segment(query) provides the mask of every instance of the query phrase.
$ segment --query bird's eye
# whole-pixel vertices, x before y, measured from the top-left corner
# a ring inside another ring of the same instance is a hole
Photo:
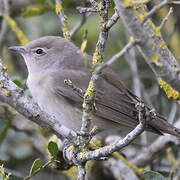
[[[45,51],[43,49],[39,48],[34,52],[39,55],[45,54]]]

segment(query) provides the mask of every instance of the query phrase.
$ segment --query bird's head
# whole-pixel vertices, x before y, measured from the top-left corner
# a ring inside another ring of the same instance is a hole
[[[36,72],[41,72],[45,70],[51,71],[54,70],[61,68],[75,69],[80,67],[82,63],[82,60],[79,53],[76,52],[78,52],[78,48],[72,43],[68,40],[67,39],[55,36],[45,36],[31,42],[24,46],[15,46],[9,47],[10,50],[15,51],[21,54],[23,57],[27,66],[28,70],[29,73]]]

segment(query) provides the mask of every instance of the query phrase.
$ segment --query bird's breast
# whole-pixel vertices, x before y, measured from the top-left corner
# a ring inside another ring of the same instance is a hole
[[[50,115],[55,117],[60,123],[69,128],[74,130],[78,130],[80,127],[81,121],[81,112],[79,111],[64,99],[65,98],[58,95],[59,96],[57,96],[52,85],[51,80],[52,76],[42,75],[44,74],[38,74],[40,75],[33,76],[29,76],[27,82],[27,84],[34,100],[40,107],[41,109]]]

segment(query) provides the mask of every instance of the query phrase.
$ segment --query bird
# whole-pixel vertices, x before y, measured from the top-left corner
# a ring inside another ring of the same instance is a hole
[[[65,84],[65,80],[70,80],[74,86],[80,88],[84,93],[86,90],[92,74],[91,66],[93,57],[87,54],[83,55],[79,48],[75,44],[69,40],[58,36],[44,36],[30,42],[26,45],[22,46],[15,46],[9,47],[10,50],[15,51],[22,55],[23,58],[27,67],[28,72],[27,85],[34,100],[40,107],[44,111],[50,115],[53,116],[63,125],[74,131],[80,131],[82,112],[83,95],[69,87]],[[127,130],[131,130],[137,126],[139,122],[138,116],[139,112],[136,106],[139,103],[144,102],[130,91],[121,81],[118,74],[109,67],[102,70],[97,81],[97,85],[95,103],[96,108],[93,108],[93,113],[94,117],[92,120],[91,127],[96,126],[103,131],[111,132]],[[154,116],[150,116],[150,120],[147,121],[146,130],[159,134],[167,133],[175,136],[180,137],[180,130],[169,123],[167,121],[163,116],[156,112]],[[152,110],[146,103],[145,106],[149,112]]]

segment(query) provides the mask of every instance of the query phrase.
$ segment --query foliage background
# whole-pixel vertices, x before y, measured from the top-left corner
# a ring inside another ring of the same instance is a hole
[[[20,177],[27,175],[33,161],[37,158],[47,159],[47,141],[50,137],[50,133],[29,122],[6,105],[1,103],[0,106],[0,158],[7,170]],[[112,67],[119,73],[119,76],[129,89],[134,90],[136,85],[133,84],[133,76],[129,65],[130,61],[135,59],[137,64],[140,81],[140,94],[142,98],[159,112],[165,116],[173,123],[179,118],[180,113],[178,103],[168,99],[163,91],[158,85],[155,76],[136,49],[117,61]],[[25,2],[18,0],[11,0],[9,12],[10,16],[16,21],[18,26],[25,34],[29,40],[33,40],[42,36],[51,35],[62,36],[61,26],[58,18],[54,10],[54,0],[28,0]],[[6,66],[11,77],[15,82],[26,90],[27,95],[30,95],[25,83],[27,76],[27,70],[21,57],[9,53],[8,47],[14,45],[21,45],[13,28],[6,24],[5,34],[0,39],[0,55],[3,61]],[[163,36],[168,46],[179,60],[180,54],[179,48],[180,46],[180,6],[174,6],[174,12],[169,18],[163,30]],[[169,178],[173,171],[175,177],[178,177],[177,170],[173,165],[179,161],[180,152],[177,147],[173,146],[163,151],[156,160],[152,160],[148,167],[152,170],[161,172],[165,176]],[[80,47],[85,31],[88,30],[86,53],[92,54],[95,48],[99,30],[99,15],[93,14],[88,17],[86,22],[77,34],[73,40],[76,45]],[[110,32],[105,53],[105,60],[107,60],[120,50],[128,41],[129,36],[126,28],[121,21],[117,22]],[[132,158],[136,156],[139,150],[145,148],[155,140],[157,136],[150,133],[144,133],[135,144],[124,149],[123,153],[128,158]],[[87,4],[83,1],[68,0],[63,3],[64,9],[67,16],[70,27],[71,28],[80,20],[81,16],[76,9],[77,6]],[[33,179],[68,179],[65,175],[55,170],[48,168],[37,175]],[[153,17],[154,24],[159,24],[170,8],[167,6],[159,11]],[[0,0],[0,11],[1,33],[3,29],[2,25],[4,20],[3,16],[5,12],[3,4],[3,0]],[[153,8],[154,3],[148,3],[148,8]],[[109,13],[113,15],[113,7]],[[176,160],[172,162],[172,156]],[[157,0],[155,3],[161,2]],[[14,177],[12,179],[19,179]]]

